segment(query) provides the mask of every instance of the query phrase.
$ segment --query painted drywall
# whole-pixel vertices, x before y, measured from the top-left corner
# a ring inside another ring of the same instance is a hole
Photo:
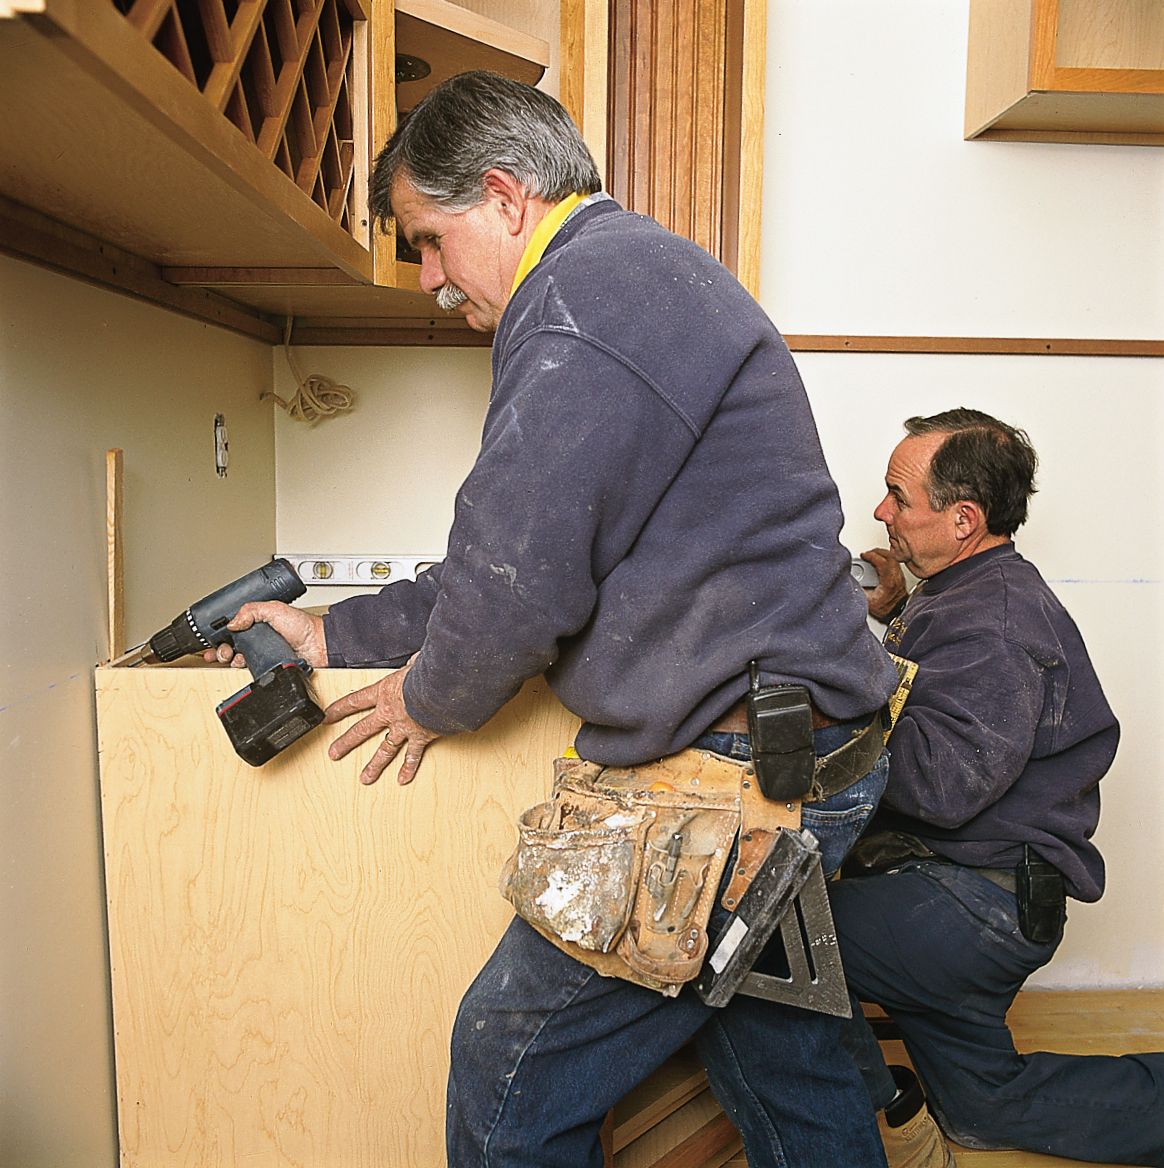
[[[488,349],[445,350],[297,348],[293,357],[305,376],[316,373],[347,385],[353,393],[353,409],[309,425],[291,420],[280,410],[275,426],[279,466],[277,540],[279,553],[360,554],[422,556],[443,555],[453,512],[453,494],[475,458],[488,399],[490,370]],[[295,381],[282,350],[273,351],[275,392],[286,401],[296,391]],[[328,604],[352,592],[332,586],[309,589],[309,603]]]
[[[125,456],[125,589],[128,642],[141,641],[195,599],[265,559],[274,544],[274,448],[271,406],[258,400],[271,381],[268,347],[7,258],[0,258],[0,547],[0,640],[0,934],[0,1164],[23,1168],[110,1168],[117,1163],[108,971],[92,675],[94,663],[107,658],[105,496],[105,450],[120,446]],[[231,461],[225,480],[214,473],[213,418],[220,411],[227,417]]]
[[[761,301],[785,333],[1126,338],[1164,337],[1164,151],[1140,147],[964,142],[962,132],[968,6],[964,0],[893,0],[873,6],[857,0],[769,0]],[[1109,891],[1097,906],[1071,905],[1065,943],[1031,985],[1070,987],[1164,985],[1164,870],[1154,859],[1164,848],[1164,801],[1154,777],[1154,731],[1164,699],[1164,549],[1147,535],[1164,495],[1157,447],[1164,423],[1164,361],[1156,359],[802,354],[799,361],[847,514],[846,539],[858,550],[884,541],[869,513],[880,498],[885,461],[907,415],[975,405],[1027,429],[1041,456],[1040,489],[1017,546],[1040,567],[1079,624],[1122,725],[1121,751],[1102,787],[1103,811],[1096,839],[1108,862]]]
[[[1164,503],[1157,441],[1164,428],[1164,386],[1160,361],[1121,359],[822,354],[800,354],[798,364],[812,400],[823,444],[846,509],[845,543],[856,552],[885,545],[884,530],[870,514],[884,494],[883,477],[889,452],[902,435],[902,419],[959,405],[973,405],[1026,428],[1040,456],[1039,486],[1027,522],[1015,539],[1019,551],[1037,565],[1078,624],[1123,731],[1116,762],[1101,786],[1102,814],[1095,841],[1107,861],[1108,891],[1097,905],[1071,902],[1065,940],[1052,961],[1028,984],[1052,988],[1160,986],[1164,948],[1164,875],[1155,859],[1164,843],[1164,792],[1157,780],[1155,729],[1164,696],[1164,546],[1144,536],[1144,519]]]

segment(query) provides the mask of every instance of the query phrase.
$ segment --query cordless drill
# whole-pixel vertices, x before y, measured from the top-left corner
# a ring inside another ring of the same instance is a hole
[[[226,627],[246,602],[279,600],[288,603],[303,595],[307,589],[287,560],[277,558],[193,604],[137,650],[131,664],[168,662],[230,642],[244,656],[254,681],[216,707],[216,711],[237,754],[252,766],[260,766],[323,721],[323,712],[314,699],[306,680],[311,669],[270,625],[259,621],[243,632],[231,632]]]

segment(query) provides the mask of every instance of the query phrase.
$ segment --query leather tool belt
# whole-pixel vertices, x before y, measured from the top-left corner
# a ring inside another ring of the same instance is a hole
[[[635,768],[608,767],[578,759],[557,759],[552,798],[528,810],[519,820],[519,844],[503,870],[499,887],[522,917],[561,950],[604,975],[622,978],[672,996],[699,975],[708,947],[708,923],[735,837],[740,836],[739,860],[723,899],[724,908],[733,909],[766,856],[779,829],[799,830],[800,803],[771,803],[759,793],[751,766],[709,752],[690,749]]]

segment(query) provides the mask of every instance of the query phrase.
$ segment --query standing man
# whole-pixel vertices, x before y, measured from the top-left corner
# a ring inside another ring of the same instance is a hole
[[[1016,1148],[1103,1162],[1164,1166],[1164,1054],[1112,1057],[1016,1053],[1004,1016],[1027,977],[1051,959],[1062,937],[1066,896],[1091,903],[1104,891],[1104,862],[1091,840],[1099,818],[1099,781],[1111,765],[1120,734],[1078,630],[1052,591],[1011,542],[1035,490],[1036,454],[1023,432],[976,410],[958,409],[905,422],[907,434],[889,458],[885,496],[873,515],[887,527],[890,549],[866,552],[882,581],[868,596],[872,615],[890,621],[886,647],[919,664],[912,690],[890,738],[890,778],[881,807],[830,893],[846,975],[855,998],[880,1004],[897,1025],[941,1127],[957,1143],[973,1148]],[[952,1164],[952,1157],[924,1108],[921,1093],[907,1068],[886,1068],[871,1029],[856,1010],[850,1035],[876,1107],[887,1108],[882,1126],[890,1165],[929,1168]],[[921,580],[907,602],[900,563]]]
[[[761,684],[800,683],[811,698],[816,755],[877,731],[876,715],[895,685],[896,673],[866,624],[865,606],[838,538],[842,517],[803,387],[782,337],[735,279],[701,249],[609,199],[581,136],[557,102],[534,89],[487,73],[454,77],[431,91],[388,142],[374,166],[371,207],[421,253],[421,287],[477,329],[494,332],[491,397],[478,458],[458,493],[447,558],[418,579],[339,603],[321,620],[278,605],[247,606],[238,623],[266,619],[317,665],[401,667],[375,685],[332,704],[329,721],[370,710],[332,745],[332,758],[382,735],[361,777],[372,783],[402,750],[399,782],[410,782],[434,738],[479,728],[530,678],[543,673],[560,700],[583,720],[575,745],[581,758],[613,767],[645,764],[691,747],[748,758],[748,736],[737,715],[755,659]],[[751,1168],[860,1168],[884,1164],[868,1093],[840,1043],[841,1020],[744,996],[716,1011],[687,988],[675,997],[594,972],[517,918],[462,1003],[453,1036],[446,1139],[451,1168],[601,1165],[599,1130],[606,1111],[677,1049],[697,1036],[717,1095],[742,1131]],[[804,813],[834,867],[876,804],[888,768],[883,756],[843,789]]]

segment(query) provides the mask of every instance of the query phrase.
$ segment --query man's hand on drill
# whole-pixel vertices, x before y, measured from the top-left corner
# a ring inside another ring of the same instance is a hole
[[[322,618],[279,601],[245,603],[227,626],[231,632],[243,632],[257,622],[265,622],[280,635],[301,659],[314,668],[321,668],[327,666],[327,650]],[[246,664],[245,657],[228,644],[223,644],[204,652],[203,657],[206,661],[228,663],[234,668],[243,668]]]
[[[325,723],[333,723],[360,711],[369,710],[368,715],[352,726],[329,747],[329,757],[335,760],[342,758],[357,746],[383,732],[385,737],[359,775],[363,784],[373,784],[403,748],[404,758],[397,776],[398,784],[407,784],[414,778],[428,745],[441,736],[414,721],[405,708],[402,691],[404,680],[412,664],[411,660],[407,665],[371,685],[339,698],[328,707],[325,713]]]
[[[384,732],[384,739],[361,772],[360,781],[365,784],[375,783],[403,747],[405,755],[398,774],[399,784],[410,783],[415,776],[426,747],[440,736],[415,722],[404,707],[401,687],[412,662],[374,684],[337,699],[325,710],[325,723],[332,724],[360,711],[371,711],[331,744],[328,757],[337,761],[377,734]],[[259,621],[269,624],[308,665],[318,669],[328,665],[323,619],[280,601],[245,603],[227,627],[234,632],[243,632]],[[226,643],[202,654],[208,662],[226,663],[235,668],[245,668],[245,658]]]

